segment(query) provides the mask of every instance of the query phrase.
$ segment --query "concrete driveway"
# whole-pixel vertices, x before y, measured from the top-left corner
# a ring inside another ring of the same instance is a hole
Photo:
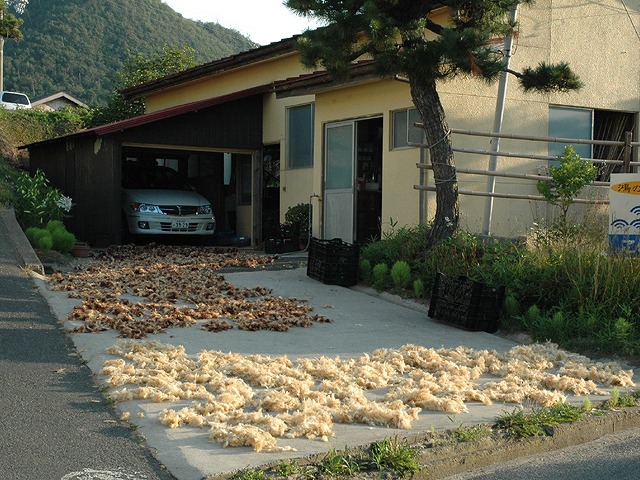
[[[229,352],[245,355],[286,356],[293,361],[300,358],[337,357],[344,359],[356,358],[380,348],[396,349],[408,344],[437,349],[463,346],[476,350],[494,350],[501,353],[510,350],[516,343],[499,336],[482,332],[469,332],[438,323],[428,318],[426,306],[359,287],[349,288],[327,285],[308,278],[304,268],[279,270],[259,270],[224,273],[225,279],[238,287],[269,287],[273,295],[306,300],[314,308],[314,312],[330,319],[333,323],[315,323],[311,328],[293,328],[287,332],[229,330],[217,333],[202,331],[197,324],[186,328],[174,328],[163,334],[150,335],[148,339],[167,344],[184,346],[187,355],[193,357],[203,350]],[[169,429],[159,424],[158,414],[168,408],[178,409],[190,405],[192,401],[180,401],[169,404],[138,400],[117,403],[116,407],[129,415],[128,419],[146,439],[153,454],[179,479],[199,479],[209,475],[218,475],[283,459],[303,457],[349,446],[363,445],[384,438],[409,436],[494,420],[500,414],[518,407],[513,404],[495,403],[491,405],[468,402],[468,411],[454,416],[450,413],[422,410],[409,430],[372,425],[335,423],[334,436],[327,440],[299,438],[279,440],[279,444],[294,448],[295,452],[256,452],[249,447],[225,448],[208,439],[208,430],[189,427]],[[115,331],[98,333],[73,333],[72,337],[77,349],[97,377],[97,382],[104,382],[104,376],[99,374],[105,361],[114,358],[105,351],[118,341]],[[35,281],[61,322],[69,327],[68,315],[79,301],[67,297],[67,292],[52,292],[43,276]],[[604,397],[589,395],[595,401]]]

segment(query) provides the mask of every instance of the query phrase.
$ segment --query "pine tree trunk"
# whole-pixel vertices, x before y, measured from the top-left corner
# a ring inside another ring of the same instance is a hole
[[[409,76],[413,101],[418,111],[424,127],[426,138],[426,144],[430,146],[430,158],[433,169],[436,191],[436,212],[427,247],[429,249],[436,244],[452,235],[458,226],[459,216],[458,186],[454,159],[449,129],[436,87],[435,79],[414,74]]]

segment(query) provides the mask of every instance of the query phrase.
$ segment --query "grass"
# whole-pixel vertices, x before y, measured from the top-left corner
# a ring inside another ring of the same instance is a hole
[[[270,467],[243,470],[230,477],[234,480],[246,480],[300,478],[306,479],[327,478],[347,478],[355,476],[362,472],[392,472],[394,477],[402,476],[419,471],[420,466],[417,460],[418,452],[417,448],[396,438],[373,442],[367,449],[351,449],[347,446],[342,450],[331,449],[320,461],[310,464],[300,464],[294,460],[282,461]]]
[[[332,448],[325,457],[319,466],[319,472],[329,477],[352,476],[362,469],[362,461],[357,455],[350,453],[347,447],[345,447],[344,451],[338,451]]]
[[[461,443],[478,441],[491,435],[491,429],[487,425],[481,424],[477,425],[463,426],[462,424],[452,431],[452,439],[456,442],[463,442]]]
[[[509,437],[514,438],[523,438],[550,435],[554,427],[560,424],[576,422],[583,418],[585,414],[584,408],[572,405],[567,403],[560,402],[550,407],[545,407],[538,409],[534,409],[529,412],[519,409],[511,413],[505,413],[499,416],[494,426],[494,429],[501,430]]]
[[[257,469],[248,469],[241,471],[236,474],[231,478],[234,480],[259,480],[268,478],[266,474],[263,470]]]
[[[416,472],[420,470],[420,466],[416,459],[418,455],[418,450],[411,446],[405,443],[399,442],[397,436],[392,440],[386,439],[372,443],[369,450],[370,463],[379,471],[389,470],[401,473],[405,473]]]

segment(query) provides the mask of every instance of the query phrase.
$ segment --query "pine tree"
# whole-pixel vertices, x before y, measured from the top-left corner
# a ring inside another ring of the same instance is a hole
[[[436,186],[437,207],[428,247],[450,236],[458,226],[459,218],[458,186],[453,151],[444,110],[436,87],[439,80],[462,75],[473,76],[489,82],[496,80],[505,69],[502,55],[491,48],[490,40],[505,36],[515,29],[516,25],[509,21],[509,12],[520,3],[532,3],[528,0],[285,0],[286,6],[300,15],[316,17],[327,26],[306,33],[298,40],[302,63],[309,68],[323,67],[336,78],[347,78],[354,60],[372,59],[380,76],[402,75],[408,79],[413,102],[421,118],[430,154]],[[565,62],[557,65],[541,64],[537,67],[525,69],[522,73],[507,70],[517,77],[525,90],[566,91],[581,88],[581,82]],[[446,24],[437,23],[429,16],[433,11],[447,6],[451,16]]]

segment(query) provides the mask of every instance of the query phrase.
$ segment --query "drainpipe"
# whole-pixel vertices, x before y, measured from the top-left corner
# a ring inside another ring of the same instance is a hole
[[[426,195],[425,196],[426,191],[424,189],[420,189],[419,194],[419,225],[426,225],[425,199]],[[426,174],[424,168],[420,168],[419,179],[419,183],[421,187],[424,187],[426,183]],[[424,164],[426,161],[426,149],[421,147],[420,150],[420,164]]]
[[[493,133],[501,133],[508,79],[508,75],[507,71],[512,53],[513,36],[510,34],[505,37],[504,52],[504,70],[501,74],[498,91],[494,121]],[[493,196],[488,196],[485,204],[483,228],[481,232],[485,235],[490,235],[491,223],[493,208]],[[498,154],[492,154],[489,160],[488,171],[495,171],[497,166]],[[495,190],[495,176],[488,176],[487,185],[487,192],[492,195]],[[512,24],[517,20],[517,2],[512,8],[509,16],[509,20]],[[491,150],[497,153],[499,150],[500,138],[496,137],[491,140]]]

